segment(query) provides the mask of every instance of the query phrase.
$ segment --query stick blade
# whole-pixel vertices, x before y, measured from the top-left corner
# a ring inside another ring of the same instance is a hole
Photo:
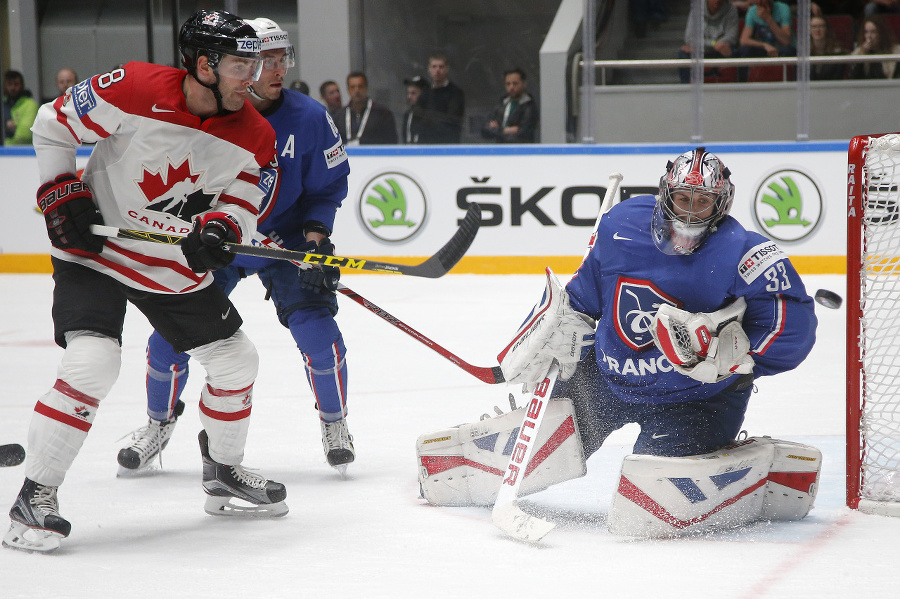
[[[469,249],[475,238],[481,223],[481,209],[477,203],[471,202],[466,214],[452,238],[433,256],[421,264],[408,269],[418,276],[430,278],[439,278],[451,270],[461,259]]]
[[[514,501],[495,505],[492,511],[492,523],[510,537],[526,542],[537,543],[556,526],[555,524],[527,514],[518,507]]]

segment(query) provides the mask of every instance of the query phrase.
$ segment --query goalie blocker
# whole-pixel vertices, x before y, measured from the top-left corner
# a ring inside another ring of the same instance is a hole
[[[608,515],[609,530],[614,534],[650,538],[662,538],[735,527],[758,520],[795,521],[807,516],[815,501],[822,454],[816,447],[765,437],[753,437],[708,454],[675,458],[644,455],[626,456]],[[496,499],[511,451],[515,448],[524,407],[502,415],[419,436],[417,445],[420,490],[425,501],[438,506],[491,506]],[[519,495],[532,494],[557,483],[586,475],[586,464],[571,399],[551,399]]]

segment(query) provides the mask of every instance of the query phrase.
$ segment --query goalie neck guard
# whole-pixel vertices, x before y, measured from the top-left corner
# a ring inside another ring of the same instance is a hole
[[[718,157],[705,151],[705,147],[700,147],[685,153],[668,163],[666,174],[660,178],[659,193],[652,217],[651,228],[654,243],[663,253],[671,255],[689,255],[697,249],[729,213],[734,198],[734,187],[730,180],[730,172]],[[688,199],[687,207],[680,203],[677,209],[673,197],[676,193]],[[708,215],[702,215],[708,208],[699,204],[702,200],[711,202],[712,210]]]

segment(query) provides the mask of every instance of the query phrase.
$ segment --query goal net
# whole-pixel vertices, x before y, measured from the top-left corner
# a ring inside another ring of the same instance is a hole
[[[900,317],[900,170],[900,133],[855,137],[850,142],[848,164],[847,339],[847,505],[866,512],[900,516]]]

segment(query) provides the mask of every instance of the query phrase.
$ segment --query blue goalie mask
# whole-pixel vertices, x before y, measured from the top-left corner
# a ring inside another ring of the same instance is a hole
[[[734,187],[730,180],[730,171],[718,158],[701,147],[681,155],[667,165],[667,172],[660,178],[659,192],[651,223],[651,232],[655,244],[663,253],[671,255],[689,255],[695,251],[728,215],[733,201]]]

